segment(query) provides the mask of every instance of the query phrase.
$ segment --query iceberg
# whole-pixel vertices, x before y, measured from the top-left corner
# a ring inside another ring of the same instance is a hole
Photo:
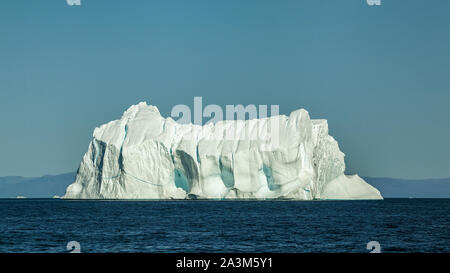
[[[157,107],[141,102],[125,111],[121,118],[103,125],[94,130],[93,137],[78,169],[75,182],[69,185],[63,198],[68,199],[277,199],[308,200],[351,199],[382,199],[381,193],[357,175],[349,176],[344,174],[345,169],[344,154],[339,149],[337,141],[328,134],[328,124],[326,120],[312,120],[306,110],[302,109],[292,112],[289,116],[281,115],[264,118],[247,120],[227,120],[203,125],[189,124],[181,124],[170,118],[162,117]]]

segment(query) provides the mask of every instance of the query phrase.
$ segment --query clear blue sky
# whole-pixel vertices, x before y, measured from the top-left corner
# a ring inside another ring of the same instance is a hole
[[[82,0],[81,7],[69,7],[64,0],[15,0],[2,2],[0,8],[0,176],[12,175],[35,176],[75,171],[87,147],[96,126],[117,118],[131,105],[143,101],[156,105],[164,115],[168,116],[173,105],[182,104],[193,105],[193,96],[203,96],[203,104],[280,104],[280,113],[287,114],[298,108],[307,108],[312,118],[325,118],[329,120],[330,131],[346,154],[347,172],[368,176],[383,176],[409,178],[450,177],[450,1],[444,0],[383,0],[380,7],[369,7],[364,0],[319,1],[283,0],[184,0],[138,1]]]

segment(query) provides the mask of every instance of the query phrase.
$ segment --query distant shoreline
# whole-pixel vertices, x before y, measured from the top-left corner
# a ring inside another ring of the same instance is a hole
[[[54,196],[64,196],[67,186],[74,182],[76,177],[76,173],[72,172],[58,175],[47,175],[40,177],[28,178],[17,176],[0,177],[0,199],[16,199],[17,196],[22,196],[28,199],[53,199]],[[405,179],[378,177],[361,177],[371,185],[379,189],[384,198],[401,198],[426,199],[430,198],[435,199],[445,199],[450,198],[450,178],[410,179]]]

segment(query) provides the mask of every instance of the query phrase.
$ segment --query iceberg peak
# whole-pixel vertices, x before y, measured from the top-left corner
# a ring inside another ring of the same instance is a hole
[[[143,110],[145,111],[154,112],[159,114],[160,113],[157,107],[152,105],[148,105],[147,102],[143,101],[144,102],[139,102],[138,104],[130,106],[127,110],[123,113],[122,118],[132,118],[137,115],[138,112]]]

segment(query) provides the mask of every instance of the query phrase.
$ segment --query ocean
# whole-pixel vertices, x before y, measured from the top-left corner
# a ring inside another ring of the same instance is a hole
[[[381,252],[450,252],[450,199],[389,199],[373,201],[203,201],[199,200],[181,201],[101,201],[46,199],[0,199],[0,252],[43,252],[60,253],[67,252],[67,244],[72,241],[78,242],[82,253],[107,252],[276,252],[284,253],[323,252],[371,252],[366,247],[371,240],[380,243]]]

